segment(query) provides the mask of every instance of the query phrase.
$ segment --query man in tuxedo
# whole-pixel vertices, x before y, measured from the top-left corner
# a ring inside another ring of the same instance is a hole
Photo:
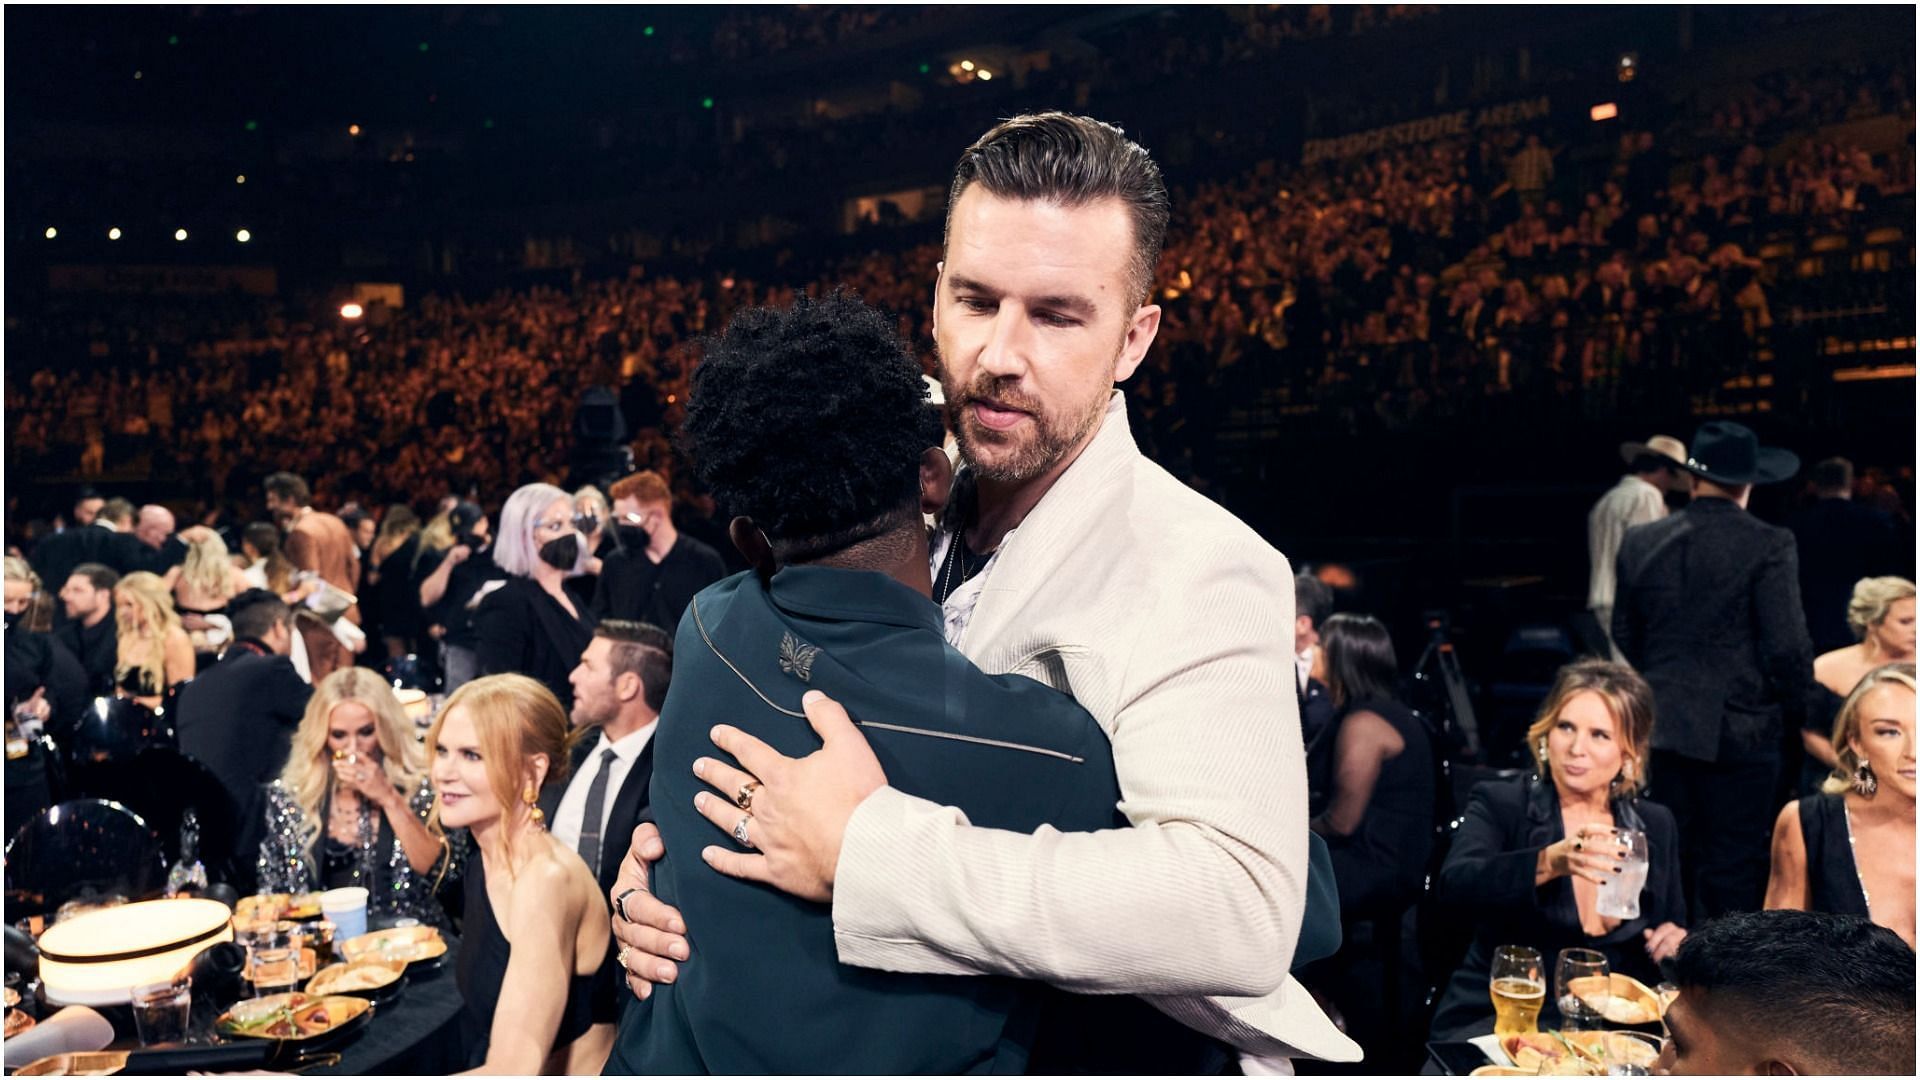
[[[131,530],[118,532],[111,538],[108,562],[122,575],[142,571],[163,575],[173,566],[185,561],[185,545],[174,538],[176,519],[170,510],[160,504],[148,504],[139,508]]]
[[[550,785],[540,800],[553,837],[580,852],[606,891],[613,887],[634,826],[652,819],[649,796],[653,756],[652,736],[669,687],[672,664],[672,639],[666,632],[650,624],[607,619],[596,626],[594,636],[569,678],[573,689],[572,723],[578,728],[598,728],[598,734],[579,739],[573,754],[573,765],[567,785]],[[595,1022],[611,1022],[619,1020],[618,972],[611,945],[595,988]]]
[[[35,571],[49,588],[58,588],[67,581],[75,568],[83,563],[106,563],[116,532],[114,516],[104,510],[109,504],[90,489],[83,489],[73,507],[75,524],[40,541],[32,550],[31,562]],[[63,609],[56,607],[55,624],[64,624],[67,618]],[[123,500],[113,500],[131,511],[131,506]]]
[[[209,768],[227,791],[239,822],[232,873],[250,890],[263,821],[262,790],[285,767],[294,733],[302,718],[313,690],[296,672],[289,656],[293,631],[290,611],[285,602],[267,590],[249,590],[230,601],[235,642],[214,665],[188,684],[178,701],[176,722],[180,749]]]

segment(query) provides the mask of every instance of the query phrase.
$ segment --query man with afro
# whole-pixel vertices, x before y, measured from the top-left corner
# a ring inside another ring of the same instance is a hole
[[[702,962],[627,1010],[607,1072],[625,1074],[953,1073],[1023,1071],[1047,990],[1038,982],[876,972],[839,964],[830,906],[715,873],[693,858],[713,834],[696,803],[720,803],[695,773],[713,774],[711,729],[730,724],[785,754],[804,756],[823,746],[802,707],[822,691],[860,715],[886,719],[864,732],[890,784],[961,810],[977,825],[1026,833],[1049,829],[1084,832],[1123,825],[1107,735],[1071,697],[1022,676],[987,676],[947,643],[933,589],[924,512],[938,512],[952,483],[939,415],[887,317],[843,293],[783,310],[742,310],[708,347],[694,378],[683,436],[702,482],[735,514],[731,536],[754,567],[697,593],[678,625],[674,679],[656,731],[652,807],[671,854],[653,866],[651,888],[663,901],[700,914],[687,936]],[[737,845],[752,845],[752,787],[729,791]]]

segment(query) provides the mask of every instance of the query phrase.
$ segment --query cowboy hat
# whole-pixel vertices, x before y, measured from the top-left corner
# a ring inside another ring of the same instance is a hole
[[[1699,428],[1692,443],[1692,453],[1681,466],[1687,471],[1715,482],[1730,486],[1773,483],[1790,478],[1799,471],[1800,461],[1796,454],[1788,450],[1760,446],[1756,434],[1741,424],[1725,421],[1709,421]]]
[[[1624,462],[1631,464],[1642,456],[1655,456],[1665,458],[1677,467],[1683,466],[1687,458],[1685,445],[1679,440],[1671,436],[1658,434],[1649,438],[1644,442],[1627,442],[1620,444],[1619,452]]]

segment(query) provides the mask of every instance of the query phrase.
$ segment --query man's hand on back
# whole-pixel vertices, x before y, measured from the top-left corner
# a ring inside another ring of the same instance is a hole
[[[612,932],[620,947],[621,960],[630,990],[642,1001],[650,996],[653,983],[672,983],[677,976],[677,964],[690,956],[685,926],[677,909],[658,900],[648,888],[650,864],[664,855],[664,846],[656,825],[645,822],[635,827],[627,857],[622,860],[620,872],[609,894],[612,916]]]

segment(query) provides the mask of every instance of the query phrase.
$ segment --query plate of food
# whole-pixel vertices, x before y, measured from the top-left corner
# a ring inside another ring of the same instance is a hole
[[[1628,975],[1612,973],[1604,983],[1599,976],[1576,979],[1569,985],[1569,991],[1584,1000],[1603,1015],[1608,1022],[1616,1025],[1635,1026],[1656,1024],[1663,1018],[1667,1000],[1640,981]]]
[[[306,986],[306,993],[317,996],[350,995],[384,1003],[397,998],[404,984],[402,980],[406,967],[405,962],[375,957],[331,965],[315,974]]]
[[[281,1040],[312,1045],[329,1044],[363,1027],[371,1016],[373,1003],[363,998],[348,996],[314,996],[297,992],[289,992],[238,1002],[216,1022],[216,1031],[225,1036]]]
[[[446,953],[448,947],[436,928],[425,926],[408,926],[378,931],[348,939],[339,948],[340,955],[348,962],[369,959],[397,961],[409,965],[432,966]]]

